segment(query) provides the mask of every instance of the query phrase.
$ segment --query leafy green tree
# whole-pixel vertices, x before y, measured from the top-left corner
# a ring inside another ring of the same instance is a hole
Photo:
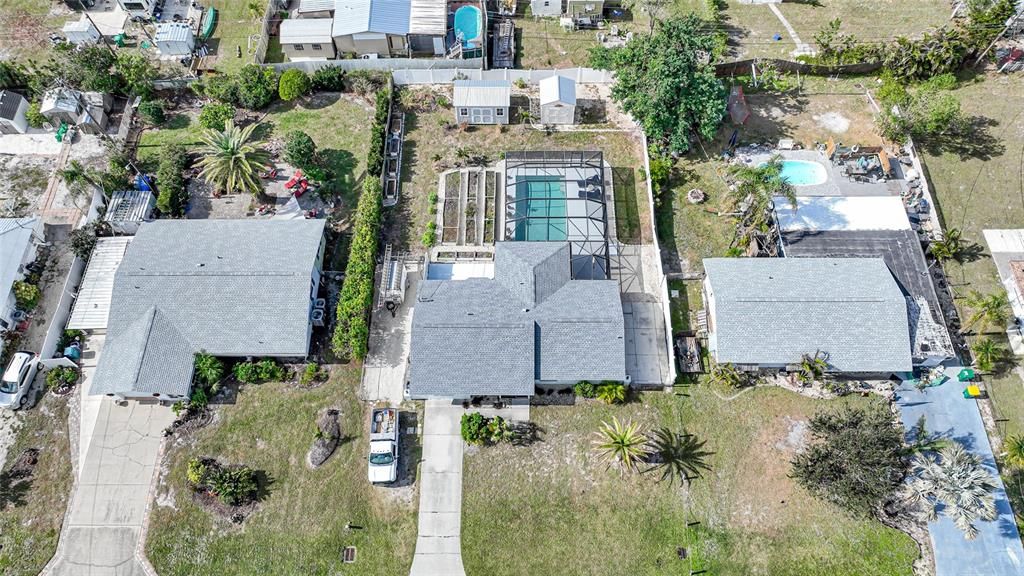
[[[625,402],[628,392],[627,387],[622,382],[606,381],[598,385],[595,390],[597,398],[608,404],[619,404]]]
[[[319,158],[317,148],[315,143],[309,135],[301,131],[292,131],[287,134],[284,151],[284,158],[291,165],[305,170],[319,164]]]
[[[159,126],[163,124],[166,119],[163,100],[148,100],[139,104],[138,111],[143,120],[148,124],[152,126]]]
[[[939,450],[938,456],[930,454],[918,454],[912,462],[912,476],[907,488],[906,499],[927,521],[934,521],[941,514],[947,516],[963,533],[967,540],[975,539],[978,533],[976,521],[995,521],[999,517],[995,504],[995,479],[983,466],[979,458],[966,450],[962,444],[955,441]]]
[[[283,72],[280,78],[279,85],[279,95],[282,100],[290,101],[303,96],[311,90],[311,82],[310,78],[306,73],[299,69],[291,68]]]
[[[125,81],[116,68],[117,60],[105,47],[98,45],[89,45],[78,47],[62,44],[52,49],[49,61],[45,64],[39,74],[39,82],[48,87],[55,83],[86,91],[96,91],[108,93],[120,93]]]
[[[117,51],[116,69],[123,81],[122,91],[127,95],[136,95],[146,99],[150,98],[154,92],[152,82],[156,79],[158,74],[157,70],[153,65],[143,54],[138,52]]]
[[[28,82],[29,72],[24,65],[16,62],[5,60],[0,60],[0,89],[16,88],[26,86]]]
[[[978,369],[984,372],[991,372],[995,369],[996,364],[1006,357],[1006,349],[991,338],[983,337],[974,342],[971,346],[971,349],[974,354],[975,364]]]
[[[236,77],[226,74],[218,74],[214,75],[202,76],[198,81],[191,83],[192,90],[198,95],[204,97],[211,98],[220,102],[234,105],[240,103],[239,92],[239,85]]]
[[[685,17],[667,19],[658,23],[653,34],[636,36],[624,46],[607,54],[608,66],[617,74],[611,97],[641,124],[648,137],[657,146],[673,152],[689,151],[692,132],[707,140],[713,138],[726,111],[726,90],[716,76],[711,60],[716,48],[715,32],[708,30],[705,22],[692,14]]]
[[[201,156],[198,165],[201,169],[201,175],[218,189],[228,192],[243,192],[259,195],[263,191],[258,172],[269,169],[270,154],[262,148],[263,142],[253,140],[253,132],[258,124],[253,123],[243,128],[236,127],[233,121],[227,120],[223,131],[207,129],[200,138],[202,143],[198,150]]]
[[[883,59],[884,67],[899,78],[907,80],[925,80],[933,76],[950,72],[956,72],[962,64],[970,48],[959,29],[943,27],[930,32],[925,32],[920,38],[913,40],[901,36],[888,47]]]
[[[632,422],[620,423],[620,421],[614,416],[611,423],[603,422],[600,428],[596,433],[597,437],[594,442],[594,449],[602,460],[606,462],[609,467],[616,466],[621,472],[628,471],[635,472],[646,453],[647,439],[641,430],[640,425]]]
[[[242,67],[237,76],[238,96],[239,102],[242,106],[251,110],[258,110],[264,108],[273,101],[278,90],[278,78],[276,72],[271,67],[264,67],[254,64],[250,64]]]
[[[972,311],[963,327],[964,330],[971,330],[977,328],[977,333],[984,333],[992,326],[1002,327],[1009,323],[1011,317],[1009,300],[1005,292],[985,295],[977,291],[971,291],[966,298],[966,305]]]
[[[807,449],[797,455],[792,463],[792,474],[799,484],[818,497],[831,502],[855,515],[868,516],[875,512],[892,494],[903,478],[906,470],[903,458],[903,431],[883,404],[874,403],[866,407],[845,406],[836,410],[820,412],[810,419],[809,428],[813,441]]]
[[[223,102],[204,105],[198,117],[199,124],[204,128],[219,130],[224,127],[226,121],[234,119],[235,109],[233,105]]]
[[[711,467],[707,460],[713,453],[703,449],[706,442],[687,432],[677,433],[663,427],[654,432],[650,441],[650,447],[648,462],[652,466],[643,472],[660,471],[661,475],[660,481],[668,480],[672,484],[677,477],[682,484],[688,484],[690,480],[701,476],[704,471],[710,471]]]
[[[955,94],[930,88],[921,88],[909,94],[909,98],[900,109],[898,114],[889,109],[883,110],[878,119],[883,136],[895,142],[902,142],[909,136],[924,141],[941,137],[956,137],[968,134],[970,127],[970,120],[962,111],[960,102]]]

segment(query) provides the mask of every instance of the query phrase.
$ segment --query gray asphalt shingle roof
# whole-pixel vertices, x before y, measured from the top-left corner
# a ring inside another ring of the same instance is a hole
[[[165,220],[141,224],[116,273],[107,330],[108,337],[95,376],[92,393],[145,392],[179,393],[171,390],[188,390],[189,378],[181,379],[186,364],[190,378],[193,355],[202,350],[218,356],[306,356],[308,349],[312,273],[318,260],[324,222],[320,220],[250,221],[242,220]],[[136,342],[140,318],[153,317],[142,346]],[[135,380],[114,364],[140,363]]]
[[[411,391],[417,396],[462,398],[482,395],[531,396],[536,381],[625,380],[625,352],[622,311],[617,281],[569,279],[569,255],[567,243],[504,242],[496,244],[495,279],[423,280],[419,286],[414,310],[410,373]]]
[[[711,323],[719,361],[742,365],[785,365],[799,362],[803,354],[825,353],[831,370],[842,372],[908,372],[912,370],[911,351],[906,303],[903,294],[883,260],[879,258],[714,258],[703,260],[714,303]]]

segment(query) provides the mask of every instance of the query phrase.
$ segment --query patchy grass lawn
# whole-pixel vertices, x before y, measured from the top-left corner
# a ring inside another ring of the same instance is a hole
[[[469,451],[464,464],[462,552],[467,573],[501,575],[560,574],[564,575],[685,574],[688,569],[714,574],[785,575],[909,575],[918,549],[908,536],[872,521],[851,519],[832,506],[811,497],[788,478],[790,458],[806,439],[805,422],[814,411],[833,403],[813,400],[775,388],[750,390],[729,402],[720,400],[705,386],[694,386],[690,398],[653,393],[624,406],[610,407],[592,400],[573,407],[534,407],[530,416],[543,430],[543,440],[529,447],[496,446]],[[653,475],[621,475],[604,467],[590,451],[595,429],[613,416],[642,423],[648,429],[659,426],[686,429],[706,440],[714,470],[696,482],[690,492],[658,482]],[[677,548],[686,547],[692,560],[680,561]],[[866,402],[861,397],[846,402]]]
[[[219,72],[235,72],[243,66],[254,62],[256,39],[259,34],[263,16],[262,12],[254,18],[248,6],[249,0],[211,0],[203,3],[206,8],[213,6],[217,11],[216,28],[207,44],[217,56],[214,66]],[[242,57],[237,57],[240,49]]]
[[[336,175],[333,185],[341,196],[346,208],[354,208],[359,184],[365,175],[365,161],[369,146],[369,126],[372,114],[371,106],[359,98],[347,94],[319,93],[300,102],[276,102],[269,107],[262,119],[263,127],[259,132],[262,139],[284,141],[289,132],[296,130],[308,133]],[[149,129],[142,133],[137,153],[138,160],[154,171],[163,146],[172,143],[181,143],[190,146],[198,143],[202,129],[193,112],[179,112],[172,115],[166,124],[159,129]]]
[[[45,60],[51,47],[48,35],[53,32],[59,32],[65,22],[77,16],[62,2],[40,2],[36,0],[0,0],[0,60],[28,60],[38,62]]]
[[[164,458],[165,471],[151,518],[146,553],[161,576],[202,574],[235,575],[270,574],[303,576],[313,574],[391,575],[408,574],[416,539],[416,514],[415,497],[406,502],[391,496],[396,489],[371,487],[366,478],[368,408],[354,396],[361,373],[357,365],[336,368],[329,382],[313,390],[279,383],[246,387],[238,394],[236,404],[217,408],[216,422],[171,445]],[[243,463],[263,472],[270,478],[268,495],[241,527],[213,516],[194,502],[184,479],[187,462],[191,456],[212,456],[226,462]],[[306,453],[314,439],[316,413],[327,407],[340,408],[343,442],[327,462],[315,471],[306,467]],[[357,546],[357,563],[342,566],[340,555],[345,546]],[[346,529],[348,522],[360,528]]]
[[[435,217],[429,213],[429,194],[437,190],[440,173],[457,165],[459,149],[472,156],[485,156],[491,164],[501,160],[505,151],[536,150],[600,150],[611,167],[615,201],[617,236],[623,242],[650,241],[651,237],[643,171],[642,146],[637,135],[630,132],[556,132],[550,134],[519,123],[504,127],[490,126],[469,126],[464,131],[447,127],[454,122],[453,110],[447,104],[451,97],[450,90],[407,89],[412,95],[400,97],[405,104],[406,135],[403,146],[401,198],[398,207],[386,211],[385,234],[389,241],[405,250],[423,250],[419,242],[428,222]],[[512,119],[518,118],[513,105]]]
[[[896,0],[878,0],[867,5],[856,0],[822,0],[815,2],[787,2],[776,6],[794,29],[801,40],[815,48],[814,35],[833,19],[841,19],[843,32],[853,34],[858,40],[866,42],[886,42],[900,35],[913,36],[947,22],[952,11],[951,5],[943,0],[919,0],[909,3]],[[757,57],[773,57],[793,60],[791,53],[796,47],[784,26],[767,5],[742,4],[737,0],[728,0],[725,14],[727,27],[733,47],[732,59],[743,59]],[[781,40],[773,40],[776,34],[781,35]]]
[[[4,470],[0,477],[0,573],[10,576],[38,575],[56,551],[60,530],[68,503],[72,484],[72,473],[69,438],[67,398],[57,398],[46,394],[38,405],[22,413],[23,420],[15,441],[8,451]],[[19,482],[11,479],[8,475],[19,454],[30,448],[40,449],[38,461],[30,478]]]

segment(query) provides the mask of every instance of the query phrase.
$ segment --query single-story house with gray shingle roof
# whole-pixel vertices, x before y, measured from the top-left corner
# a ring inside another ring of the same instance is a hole
[[[115,274],[104,346],[100,353],[90,393],[130,398],[154,397],[171,401],[189,395],[195,354],[202,351],[221,357],[251,357],[304,358],[308,352],[312,329],[311,312],[318,291],[325,247],[322,220],[164,220],[143,223],[127,248]]]
[[[706,307],[709,351],[716,362],[732,364],[743,370],[782,370],[799,364],[803,355],[824,354],[832,372],[857,374],[885,374],[911,371],[913,366],[906,299],[882,258],[705,258],[704,298]]]
[[[605,380],[626,381],[624,323],[618,283],[613,280],[575,280],[570,278],[570,251],[567,242],[498,242],[495,248],[494,277],[457,280],[425,280],[420,283],[414,308],[409,391],[414,398],[446,398],[467,399],[473,396],[531,396],[536,387],[568,386],[582,380],[599,381]]]

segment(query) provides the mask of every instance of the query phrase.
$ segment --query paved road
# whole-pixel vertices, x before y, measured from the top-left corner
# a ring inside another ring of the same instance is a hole
[[[162,440],[162,431],[174,420],[170,407],[132,402],[125,406],[116,406],[110,398],[102,397],[90,437],[81,439],[87,446],[70,508],[61,534],[57,554],[43,574],[49,576],[144,576],[148,573],[136,556]]]
[[[461,516],[463,441],[460,436],[460,420],[464,410],[459,406],[452,406],[450,401],[440,400],[428,400],[425,407],[424,420],[422,464],[420,474],[419,528],[415,553],[410,576],[465,576],[461,556]]]
[[[955,380],[960,367],[950,367],[946,372],[952,380],[921,393],[911,386],[903,385],[897,391],[897,400],[904,426],[909,429],[923,414],[926,418],[926,427],[929,432],[959,441],[981,457],[985,466],[998,481],[996,500],[999,517],[996,521],[978,523],[979,534],[976,540],[968,542],[948,518],[942,517],[928,525],[936,560],[936,576],[1010,576],[1024,574],[1024,550],[1002,482],[999,477],[991,447],[976,402],[962,397],[963,385]]]

